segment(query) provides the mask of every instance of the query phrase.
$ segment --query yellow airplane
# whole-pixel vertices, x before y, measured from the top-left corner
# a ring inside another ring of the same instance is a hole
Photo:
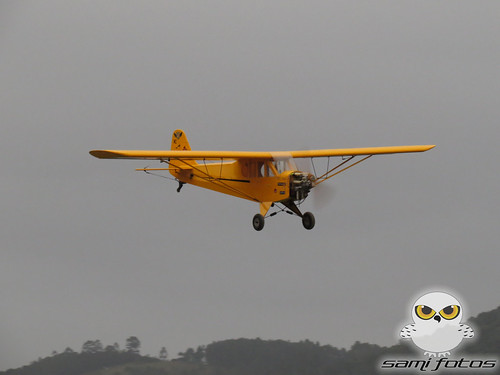
[[[177,191],[186,183],[259,203],[261,212],[254,216],[252,221],[254,229],[258,231],[263,229],[266,215],[272,206],[285,206],[281,210],[300,217],[305,228],[309,230],[315,226],[315,218],[311,212],[302,213],[298,207],[308,196],[311,190],[323,182],[375,155],[384,154],[423,152],[435,147],[434,145],[423,145],[361,148],[309,150],[276,152],[242,151],[195,151],[191,149],[184,131],[179,129],[173,132],[171,150],[92,150],[89,154],[101,159],[131,159],[156,160],[168,164],[168,168],[144,168],[136,170],[154,174],[158,171],[168,171],[179,184]],[[299,158],[327,158],[326,172],[321,174],[299,171],[294,160]],[[337,161],[330,165],[331,158]],[[276,212],[268,216],[274,216]]]

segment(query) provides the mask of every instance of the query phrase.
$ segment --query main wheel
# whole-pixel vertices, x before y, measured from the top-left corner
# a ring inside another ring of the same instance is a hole
[[[303,214],[302,219],[302,223],[305,229],[310,230],[315,227],[315,219],[314,215],[311,212],[307,212]]]
[[[256,231],[261,231],[264,227],[265,221],[264,217],[260,214],[256,214],[253,218],[252,222],[253,226]]]

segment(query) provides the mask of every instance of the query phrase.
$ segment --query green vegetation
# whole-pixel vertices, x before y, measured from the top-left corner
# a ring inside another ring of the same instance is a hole
[[[400,344],[390,347],[381,347],[377,345],[355,342],[349,350],[335,348],[329,345],[322,345],[307,340],[299,342],[291,342],[280,340],[238,339],[215,342],[195,349],[191,348],[179,354],[179,358],[167,361],[167,353],[165,348],[161,348],[160,353],[162,360],[139,355],[140,341],[135,337],[130,337],[126,342],[125,350],[121,351],[118,344],[104,347],[99,340],[85,342],[79,354],[68,348],[63,353],[42,359],[19,369],[0,372],[0,375],[223,375],[250,375],[256,374],[279,375],[320,375],[377,374],[377,364],[382,357],[415,353],[414,348],[411,344]],[[475,329],[478,339],[462,345],[460,349],[467,354],[500,353],[500,307],[492,311],[480,314],[475,318],[471,318],[469,322]]]
[[[159,362],[159,359],[144,357],[139,354],[140,341],[135,337],[130,337],[127,341],[126,350],[120,351],[118,344],[104,347],[100,340],[90,340],[85,342],[80,353],[75,352],[71,348],[67,348],[63,353],[58,354],[54,352],[52,356],[38,360],[27,366],[14,370],[8,370],[4,372],[0,372],[0,375],[78,375],[101,369],[108,368],[124,364],[141,364],[153,362]]]
[[[469,319],[469,322],[475,330],[477,340],[467,346],[466,349],[468,353],[500,353],[500,307],[497,308],[489,312],[480,313],[477,317]]]

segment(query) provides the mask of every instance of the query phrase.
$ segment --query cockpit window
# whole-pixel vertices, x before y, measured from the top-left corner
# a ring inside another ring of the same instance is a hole
[[[274,161],[274,165],[278,173],[279,174],[283,173],[286,169],[286,161],[284,160],[276,160],[278,161]]]
[[[241,172],[244,177],[274,177],[290,169],[290,167],[287,160],[261,161],[250,160],[246,160],[241,163]]]
[[[274,165],[269,162],[264,162],[261,167],[259,176],[262,177],[271,177],[275,176],[274,169]]]

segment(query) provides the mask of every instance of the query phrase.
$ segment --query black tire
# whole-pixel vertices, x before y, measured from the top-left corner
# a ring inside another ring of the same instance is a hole
[[[256,214],[253,218],[252,222],[253,226],[256,231],[261,231],[264,227],[265,221],[264,217],[260,214]]]
[[[315,219],[314,215],[311,212],[307,212],[303,214],[302,219],[302,223],[305,229],[310,230],[314,228],[315,224]]]

